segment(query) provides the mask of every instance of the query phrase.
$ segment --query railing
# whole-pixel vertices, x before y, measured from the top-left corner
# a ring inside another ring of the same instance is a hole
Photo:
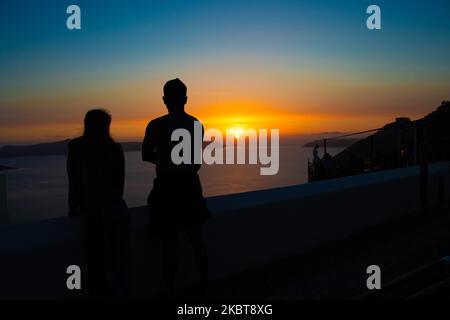
[[[346,134],[332,137],[326,138],[323,139],[324,149],[324,154],[327,153],[327,141],[340,139],[358,135],[374,132],[377,132],[384,128],[379,128],[375,129],[372,129],[364,131]]]
[[[418,166],[387,171],[377,172],[308,184],[208,198],[208,205],[214,215],[204,226],[204,235],[208,247],[211,279],[221,278],[309,251],[324,244],[332,242],[400,217],[404,217],[419,210],[419,190],[417,186],[420,173]],[[66,289],[66,266],[81,263],[80,232],[76,221],[66,217],[18,225],[0,226],[0,298],[76,298],[77,294]],[[142,207],[130,209],[133,218],[132,241],[132,273],[133,297],[142,298],[159,293],[162,288],[159,239],[150,234],[147,209]],[[450,162],[431,164],[429,168],[430,207],[439,204],[437,188],[443,184],[445,204],[450,203]],[[180,241],[180,275],[178,283],[180,287],[192,284],[197,275],[187,241]]]
[[[411,121],[405,118],[397,118],[395,123],[389,125],[384,127],[378,128],[352,133],[330,137],[323,139],[323,156],[327,156],[327,144],[329,141],[351,137],[371,133],[378,132],[383,129],[390,128],[399,128],[398,147],[398,159],[399,167],[403,167],[409,165],[416,165],[427,161],[426,146],[426,128],[424,123],[419,121]],[[376,167],[374,134],[369,136],[370,148],[369,157],[363,160],[364,164],[364,172],[369,172],[377,169]],[[322,179],[325,177],[319,177],[318,172],[318,159],[311,161],[308,158],[308,182]],[[414,129],[414,142],[412,151],[407,150],[404,131],[406,126],[412,125]],[[414,155],[414,159],[410,164],[405,160],[407,152]]]

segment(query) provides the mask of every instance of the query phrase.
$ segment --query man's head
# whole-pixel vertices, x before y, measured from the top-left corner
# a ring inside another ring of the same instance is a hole
[[[184,110],[184,106],[187,101],[187,88],[183,82],[177,78],[172,80],[167,81],[163,89],[164,93],[163,100],[169,111],[170,112],[180,112]]]

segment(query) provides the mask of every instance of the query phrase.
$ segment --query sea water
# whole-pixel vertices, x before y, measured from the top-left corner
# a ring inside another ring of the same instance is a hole
[[[15,170],[4,171],[7,181],[7,204],[9,216],[11,223],[22,223],[58,217],[66,216],[68,211],[67,198],[67,189],[68,183],[66,171],[66,156],[62,155],[42,156],[7,158],[0,159],[2,165],[19,168]],[[280,165],[278,173],[272,176],[260,175],[260,166],[247,164],[241,165],[203,165],[199,172],[205,197],[215,196],[307,183],[307,160],[312,158],[312,148],[290,146],[280,146]],[[129,207],[144,206],[155,175],[154,165],[142,162],[140,152],[125,152],[126,164],[125,192],[124,197]],[[337,154],[343,148],[329,148],[328,152],[332,155]]]

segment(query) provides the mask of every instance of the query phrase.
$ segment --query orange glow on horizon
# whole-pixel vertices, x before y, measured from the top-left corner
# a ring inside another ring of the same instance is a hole
[[[340,131],[351,132],[375,128],[394,121],[395,116],[387,115],[357,115],[323,114],[308,114],[275,112],[271,111],[257,114],[232,114],[221,116],[209,115],[205,111],[195,115],[203,124],[206,130],[213,128],[218,129],[225,134],[227,129],[233,129],[236,138],[247,129],[279,129],[282,136],[301,134],[310,134],[334,131]],[[0,137],[8,139],[11,143],[56,141],[75,137],[81,135],[83,131],[83,123],[79,121],[73,122],[27,123],[11,126],[1,126],[0,131]],[[111,134],[117,141],[142,141],[146,127],[149,121],[156,117],[131,119],[117,118],[112,117]]]

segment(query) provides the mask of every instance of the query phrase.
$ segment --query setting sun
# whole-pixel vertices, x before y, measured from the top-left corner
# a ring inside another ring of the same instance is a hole
[[[231,133],[236,139],[239,139],[242,134],[244,133],[244,129],[240,127],[233,127],[228,130],[230,134]]]

